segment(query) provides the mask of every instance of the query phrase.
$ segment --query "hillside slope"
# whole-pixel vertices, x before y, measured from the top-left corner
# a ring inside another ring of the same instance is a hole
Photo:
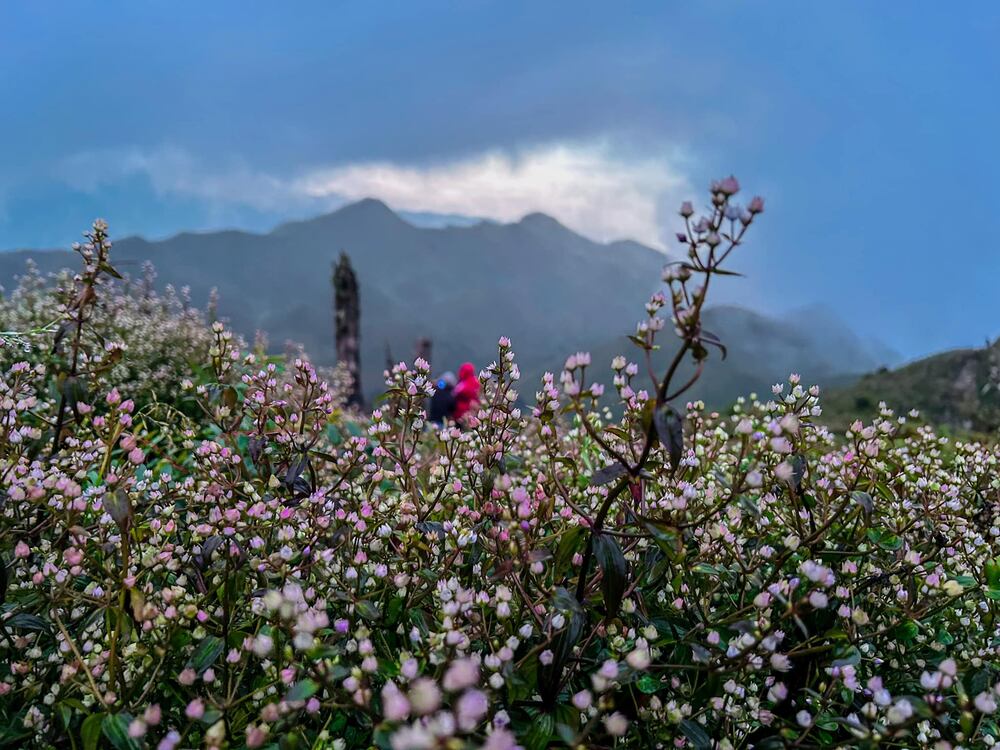
[[[825,419],[834,427],[844,427],[854,418],[870,419],[878,413],[878,403],[883,402],[901,414],[913,409],[919,410],[921,420],[963,432],[990,433],[1000,429],[1000,370],[1000,341],[980,349],[963,349],[946,352],[916,361],[894,370],[883,369],[865,376],[849,386],[832,390],[823,398]]]

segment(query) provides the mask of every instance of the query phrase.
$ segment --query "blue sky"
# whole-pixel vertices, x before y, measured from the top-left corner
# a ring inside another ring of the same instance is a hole
[[[774,313],[813,303],[827,304],[861,334],[876,337],[911,356],[959,345],[976,345],[1000,333],[997,177],[1000,166],[1000,50],[1000,6],[992,2],[767,2],[358,2],[101,2],[0,4],[0,139],[0,248],[67,245],[98,214],[119,234],[165,235],[180,230],[235,226],[261,230],[287,218],[316,214],[370,193],[399,209],[488,216],[507,221],[531,210],[548,211],[576,230],[600,239],[629,236],[668,248],[675,203],[729,171],[768,200],[768,211],[739,264],[750,277],[723,290],[729,299]]]

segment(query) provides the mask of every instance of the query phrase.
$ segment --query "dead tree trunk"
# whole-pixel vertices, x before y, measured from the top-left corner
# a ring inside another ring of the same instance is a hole
[[[352,382],[347,404],[351,406],[363,406],[361,386],[360,350],[360,305],[357,279],[347,254],[342,252],[333,272],[335,330],[337,359],[345,368],[350,376]]]

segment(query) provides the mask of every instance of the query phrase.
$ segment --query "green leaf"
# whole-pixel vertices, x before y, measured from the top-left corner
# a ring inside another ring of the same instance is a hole
[[[604,467],[594,472],[590,478],[590,486],[600,486],[611,482],[627,473],[627,468],[618,462]]]
[[[646,694],[655,694],[660,687],[660,682],[651,676],[651,675],[645,674],[637,680],[636,687],[642,692]]]
[[[51,626],[44,620],[38,616],[28,613],[18,613],[9,618],[4,624],[8,627],[15,629],[39,632],[51,633]]]
[[[356,611],[363,617],[372,621],[377,621],[380,617],[379,611],[376,605],[369,601],[365,600],[359,600],[355,605]]]
[[[872,497],[868,492],[860,491],[855,491],[851,493],[852,500],[862,508],[866,517],[870,517],[874,509],[874,502]]]
[[[305,701],[319,691],[320,685],[312,679],[307,678],[299,681],[294,685],[289,690],[285,697],[286,701],[290,702]]]
[[[107,261],[102,261],[100,264],[99,269],[105,273],[119,280],[123,279],[122,275],[112,266]]]
[[[106,714],[100,713],[89,715],[82,723],[80,735],[83,746],[83,750],[97,750],[99,740],[101,735],[103,718],[104,720]]]
[[[914,620],[909,620],[902,623],[894,629],[893,633],[897,639],[906,643],[912,642],[919,632],[919,626]]]
[[[544,750],[547,746],[552,736],[554,729],[554,718],[551,714],[542,712],[536,715],[522,739],[525,750]]]
[[[792,468],[792,474],[789,483],[794,492],[800,492],[802,484],[806,471],[806,458],[801,454],[792,454],[787,460]]]
[[[115,491],[105,496],[103,502],[104,508],[112,518],[122,531],[126,531],[130,524],[133,515],[130,497],[124,489],[120,488]]]
[[[667,451],[672,469],[676,471],[682,458],[684,441],[683,421],[674,409],[668,405],[663,405],[654,413],[654,423],[657,435],[661,443]]]
[[[187,666],[194,669],[199,676],[204,672],[212,665],[222,652],[225,646],[224,642],[219,638],[215,636],[208,636],[203,640],[187,662]]]
[[[628,565],[620,547],[612,537],[605,535],[600,535],[593,539],[595,557],[603,573],[601,584],[608,619],[616,616],[622,600],[628,580]]]
[[[996,558],[984,565],[984,576],[988,586],[992,589],[1000,589],[1000,558]]]
[[[684,734],[692,743],[693,747],[697,750],[709,750],[712,746],[711,738],[700,724],[690,719],[686,719],[680,722],[681,729]]]
[[[555,570],[557,573],[567,569],[571,563],[573,556],[578,550],[580,546],[581,538],[589,530],[582,526],[574,526],[562,534],[555,553]]]
[[[104,736],[109,740],[116,750],[139,750],[140,747],[136,741],[128,735],[128,727],[131,722],[132,718],[128,713],[119,713],[118,714],[108,715],[103,719],[101,726]]]

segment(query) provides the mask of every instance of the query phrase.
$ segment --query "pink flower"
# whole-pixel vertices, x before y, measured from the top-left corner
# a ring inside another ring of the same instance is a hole
[[[590,707],[592,703],[592,695],[589,690],[581,690],[572,696],[572,703],[578,710],[583,711]]]
[[[262,746],[266,740],[267,734],[265,730],[255,725],[250,725],[246,727],[246,744],[248,748],[257,748]]]
[[[188,704],[185,710],[185,715],[192,720],[198,720],[202,718],[205,712],[205,707],[203,701],[197,697]]]
[[[617,737],[624,736],[628,730],[629,722],[627,718],[622,714],[614,711],[611,715],[604,717],[603,721],[607,732],[611,735]]]
[[[473,730],[488,710],[488,701],[486,696],[483,692],[474,689],[465,692],[458,701],[456,707],[456,716],[459,727],[464,731],[468,732]]]
[[[144,736],[147,730],[147,726],[145,722],[142,718],[135,718],[130,723],[128,727],[128,736],[134,738],[139,738]]]
[[[19,541],[15,547],[15,557],[20,558],[27,558],[31,553],[29,546],[23,541]]]
[[[441,692],[434,680],[427,678],[420,678],[413,683],[408,694],[409,702],[412,710],[418,715],[425,715],[436,710],[440,704],[441,698]]]
[[[408,699],[403,695],[394,682],[388,681],[381,691],[382,705],[382,712],[385,719],[389,721],[399,721],[404,719],[409,715],[410,709],[410,705]]]
[[[456,661],[450,666],[443,679],[443,685],[445,689],[450,692],[458,691],[476,684],[479,679],[479,668],[477,663],[471,659],[467,658]]]
[[[151,704],[145,711],[143,717],[144,720],[148,725],[155,726],[160,723],[162,716],[161,707],[157,704]]]
[[[500,728],[491,732],[482,746],[481,750],[514,750],[519,747],[516,742],[515,736],[508,730],[504,728]]]

